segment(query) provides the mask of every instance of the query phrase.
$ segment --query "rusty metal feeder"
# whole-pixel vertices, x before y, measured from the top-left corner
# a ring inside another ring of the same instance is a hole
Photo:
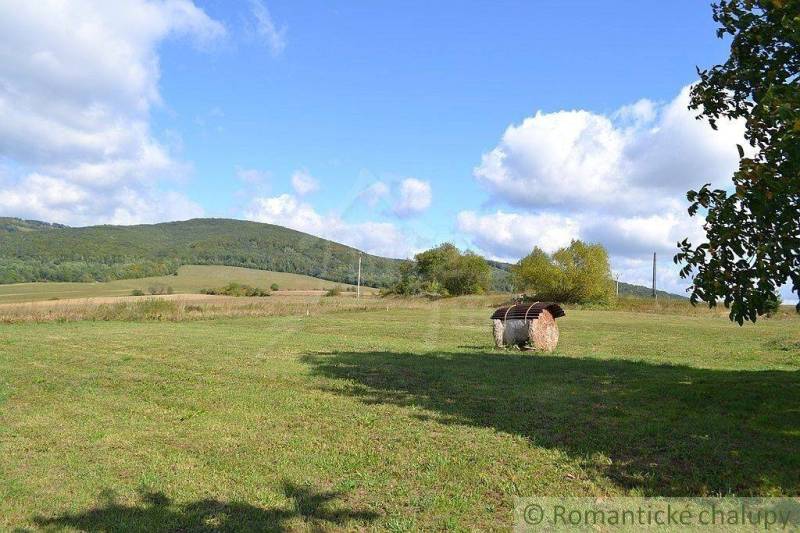
[[[559,337],[559,332],[555,319],[565,316],[565,312],[558,304],[551,302],[536,302],[532,304],[522,304],[498,308],[491,316],[493,323],[493,334],[497,348],[517,345],[521,349],[532,349],[550,352],[556,348]]]

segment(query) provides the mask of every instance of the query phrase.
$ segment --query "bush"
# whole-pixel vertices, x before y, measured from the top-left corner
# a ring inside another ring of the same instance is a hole
[[[140,289],[135,289],[131,291],[131,296],[143,296],[146,294]]]
[[[764,313],[766,317],[773,317],[780,309],[782,302],[782,298],[779,292],[773,292],[773,297],[767,300],[764,306],[765,313]]]
[[[276,283],[272,283],[270,287],[270,290],[273,291],[278,291],[279,289],[279,285]]]
[[[337,296],[341,295],[341,288],[337,286],[337,287],[332,288],[327,291],[324,296],[329,297]]]
[[[152,295],[158,295],[173,294],[174,291],[172,287],[164,284],[156,284],[148,287],[148,293]]]
[[[223,295],[239,297],[257,297],[270,296],[270,293],[264,289],[234,282],[231,282],[227,285],[220,288],[202,289],[200,292],[204,294],[215,295]]]

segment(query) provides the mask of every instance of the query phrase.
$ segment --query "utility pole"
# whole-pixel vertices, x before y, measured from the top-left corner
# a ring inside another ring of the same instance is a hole
[[[657,298],[656,287],[656,252],[654,252],[653,257],[653,267],[652,288],[652,296],[654,299]]]
[[[620,273],[616,273],[615,275],[616,285],[616,295],[618,298],[619,294],[619,281]]]
[[[357,287],[357,299],[361,298],[360,297],[360,293],[361,273],[361,268],[362,258],[361,254],[359,254],[358,262],[358,266]]]

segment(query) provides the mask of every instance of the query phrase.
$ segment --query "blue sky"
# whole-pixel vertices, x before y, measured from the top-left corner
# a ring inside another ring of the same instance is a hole
[[[622,280],[646,284],[653,250],[661,256],[660,286],[674,291],[683,287],[670,260],[677,237],[703,235],[685,213],[684,191],[708,181],[723,185],[735,166],[741,124],[728,124],[717,134],[686,111],[686,87],[696,79],[695,66],[709,66],[726,58],[726,43],[717,39],[709,5],[697,1],[645,2],[320,2],[256,0],[121,0],[112,6],[100,1],[78,0],[68,3],[11,1],[0,6],[0,126],[1,213],[73,224],[154,222],[203,216],[245,218],[286,225],[379,253],[401,257],[446,240],[498,259],[515,260],[537,245],[551,251],[577,237],[606,244]]]

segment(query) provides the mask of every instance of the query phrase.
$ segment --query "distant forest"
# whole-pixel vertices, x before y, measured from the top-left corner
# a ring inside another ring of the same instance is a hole
[[[337,243],[278,226],[245,221],[222,219],[203,219],[148,225],[124,226],[98,226],[75,228],[10,218],[0,218],[0,283],[43,281],[104,281],[174,274],[183,264],[224,265],[296,273],[344,283],[356,283],[359,251]],[[362,253],[362,282],[367,286],[381,287],[389,285],[397,279],[402,261]]]

